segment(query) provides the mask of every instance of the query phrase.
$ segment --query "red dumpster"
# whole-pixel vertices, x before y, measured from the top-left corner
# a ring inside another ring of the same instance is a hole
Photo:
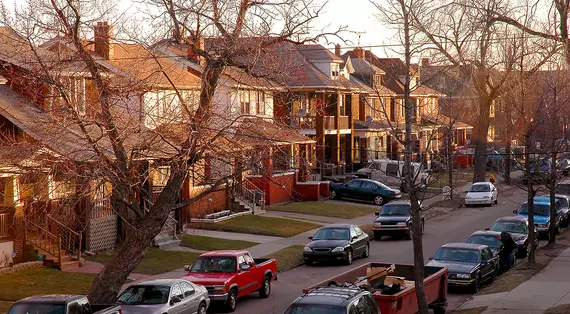
[[[427,302],[435,314],[441,313],[445,313],[447,305],[447,285],[448,275],[447,268],[441,267],[431,267],[425,266],[424,277],[424,288]],[[413,314],[418,312],[418,308],[417,299],[414,286],[407,286],[402,290],[394,294],[382,294],[380,289],[372,294],[378,305],[382,314]],[[368,263],[326,280],[313,286],[303,289],[304,293],[320,286],[327,286],[333,283],[354,283],[360,280],[358,279],[366,276],[366,272],[368,268],[390,267],[391,264],[379,263]],[[409,265],[395,264],[395,271],[389,276],[402,277],[409,281],[413,281],[413,273],[414,265]],[[376,288],[384,283],[385,276],[370,282],[372,288]]]

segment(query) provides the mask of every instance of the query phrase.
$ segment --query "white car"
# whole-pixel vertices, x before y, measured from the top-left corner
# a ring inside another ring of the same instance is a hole
[[[466,207],[473,205],[490,205],[497,204],[498,200],[498,192],[496,188],[492,183],[488,182],[478,182],[473,184],[467,192],[465,199],[465,203]]]

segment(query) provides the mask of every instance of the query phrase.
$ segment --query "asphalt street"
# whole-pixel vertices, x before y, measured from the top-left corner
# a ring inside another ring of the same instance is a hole
[[[301,294],[303,288],[325,280],[359,265],[370,262],[378,262],[408,264],[413,264],[413,250],[411,241],[398,239],[383,238],[383,241],[371,241],[370,257],[366,259],[356,259],[351,266],[341,265],[328,265],[302,266],[280,274],[278,281],[272,283],[272,289],[271,296],[266,299],[260,299],[256,293],[238,300],[236,313],[243,314],[257,314],[284,313],[290,303]],[[508,193],[499,193],[499,204],[491,207],[462,208],[447,214],[431,219],[426,222],[424,238],[424,257],[427,264],[429,257],[433,255],[442,244],[453,242],[463,242],[475,231],[489,227],[499,217],[513,215],[512,211],[525,199],[525,193],[517,188]],[[464,302],[469,296],[468,294],[449,294],[449,310],[456,308]]]

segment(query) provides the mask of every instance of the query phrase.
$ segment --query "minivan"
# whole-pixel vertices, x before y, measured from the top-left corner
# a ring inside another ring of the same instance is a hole
[[[406,174],[404,171],[404,161],[385,159],[376,159],[370,161],[366,167],[357,171],[358,177],[366,177],[373,180],[378,181],[392,187],[398,187],[402,192],[406,192],[403,182]],[[423,165],[416,162],[412,162],[414,185],[419,188],[426,188],[430,181],[430,174],[428,170],[424,169]]]

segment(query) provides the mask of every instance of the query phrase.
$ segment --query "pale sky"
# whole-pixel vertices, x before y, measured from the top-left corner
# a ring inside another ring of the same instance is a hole
[[[350,31],[360,33],[360,46],[365,47],[376,46],[386,44],[394,44],[392,39],[394,32],[388,29],[375,19],[374,14],[378,9],[368,0],[328,0],[323,12],[317,21],[316,25],[319,29],[328,25],[328,30],[334,30],[341,26],[347,26]],[[352,42],[351,44],[340,44],[344,47],[358,45],[358,35],[354,33],[343,33],[343,38]],[[119,4],[118,12],[123,12],[134,6],[132,0],[116,0]],[[14,2],[18,6],[24,5],[27,0],[1,0],[9,9],[13,8]],[[392,55],[394,54],[382,47],[372,47],[373,51],[380,56]],[[322,42],[329,49],[334,50],[334,44],[326,45]],[[336,43],[340,43],[338,39],[330,39]],[[327,0],[316,0],[316,2],[323,3]]]

